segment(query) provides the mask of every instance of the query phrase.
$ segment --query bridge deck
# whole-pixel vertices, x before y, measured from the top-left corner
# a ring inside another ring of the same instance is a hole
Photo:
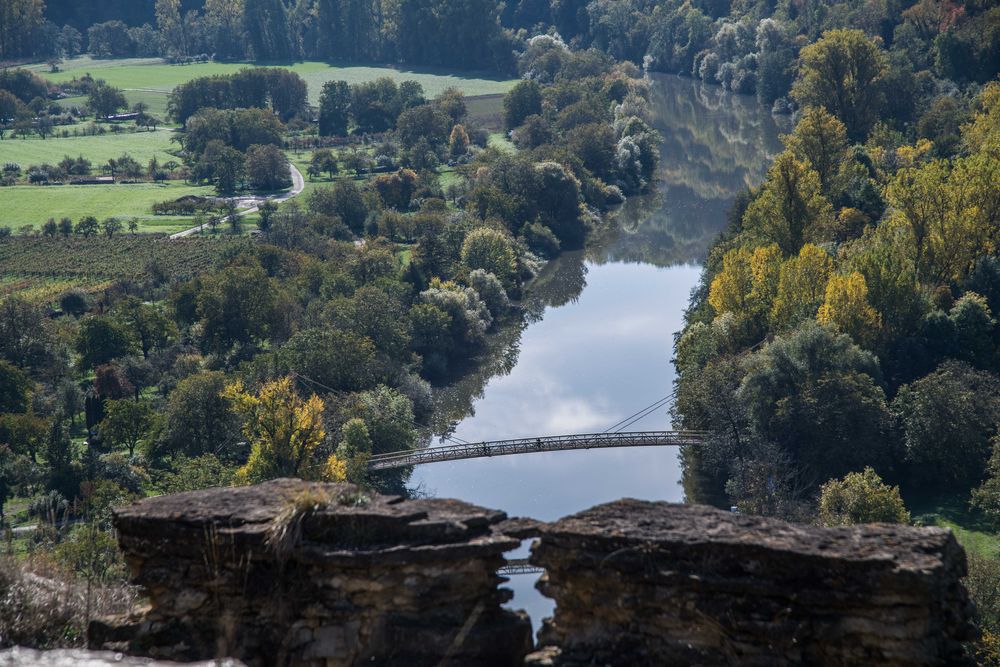
[[[695,431],[645,431],[638,432],[604,433],[565,435],[492,441],[427,448],[405,452],[375,455],[370,460],[369,469],[374,471],[391,469],[428,463],[486,457],[568,450],[625,447],[699,445],[706,433]]]
[[[508,559],[507,564],[498,570],[497,574],[504,577],[508,576],[534,574],[540,574],[544,572],[544,569],[530,564],[527,559]]]

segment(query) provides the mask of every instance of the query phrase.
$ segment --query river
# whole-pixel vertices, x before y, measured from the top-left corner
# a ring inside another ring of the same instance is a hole
[[[710,244],[725,227],[727,209],[739,189],[759,183],[780,146],[777,121],[752,98],[725,93],[722,89],[675,76],[652,76],[653,121],[663,138],[657,186],[652,194],[630,199],[584,251],[566,253],[546,266],[527,292],[525,318],[498,333],[479,371],[437,392],[438,431],[471,442],[508,438],[601,431],[671,393],[675,374],[671,362],[674,334],[683,327],[683,314]],[[634,448],[543,453],[431,464],[417,467],[409,484],[427,495],[458,498],[515,515],[551,520],[621,497],[683,502],[677,449],[671,448]],[[534,625],[551,613],[551,603],[533,589],[535,576],[514,576],[507,586],[516,592],[510,607],[527,609]],[[670,429],[669,413],[664,407],[630,428],[634,430]]]

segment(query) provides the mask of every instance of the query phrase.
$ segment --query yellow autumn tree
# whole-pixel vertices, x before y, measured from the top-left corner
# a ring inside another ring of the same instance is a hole
[[[1000,159],[1000,82],[994,81],[985,85],[976,100],[975,111],[970,122],[962,127],[962,139],[968,152],[973,153],[982,151]]]
[[[785,151],[776,158],[758,196],[750,203],[743,217],[744,229],[748,236],[764,244],[776,243],[786,257],[798,253],[804,242],[826,230],[834,228],[834,216],[831,204],[823,194],[819,176],[809,164],[801,161],[791,151]]]
[[[318,478],[324,475],[315,473],[330,466],[314,466],[314,454],[326,435],[323,426],[324,401],[314,394],[305,400],[295,392],[290,377],[265,383],[257,392],[249,391],[240,380],[228,385],[222,395],[231,401],[244,420],[243,433],[252,447],[247,463],[236,472],[236,484],[252,484],[280,477]]]
[[[817,321],[830,325],[847,334],[859,345],[869,348],[874,343],[881,325],[881,317],[868,302],[868,290],[864,276],[860,273],[854,272],[847,275],[832,275],[827,284],[825,294],[825,301],[817,313]]]
[[[921,280],[940,284],[964,278],[976,258],[989,250],[1000,226],[1000,202],[995,184],[1000,172],[1000,162],[982,154],[956,160],[952,163],[946,160],[935,160],[918,167],[900,169],[886,189],[886,197],[893,208],[893,221],[904,225],[910,236],[912,258]]]
[[[723,258],[723,267],[711,283],[708,301],[718,315],[732,313],[738,317],[747,318],[765,315],[769,312],[777,286],[781,260],[781,253],[777,245],[772,245],[754,248],[740,247],[726,253]]]
[[[824,250],[812,244],[805,244],[800,251],[798,256],[790,259],[781,266],[776,294],[770,314],[773,332],[790,329],[803,320],[812,319],[823,302],[826,294],[826,287],[833,269],[833,260]]]

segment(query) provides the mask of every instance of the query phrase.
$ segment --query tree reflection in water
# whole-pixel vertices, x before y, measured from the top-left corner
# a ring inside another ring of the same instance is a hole
[[[488,347],[456,381],[437,389],[435,399],[436,414],[433,429],[436,435],[452,435],[460,422],[475,415],[475,403],[482,399],[490,380],[510,374],[518,362],[522,332],[543,319],[547,310],[576,302],[587,286],[588,267],[614,263],[648,264],[658,267],[701,264],[713,240],[725,227],[727,210],[739,190],[761,183],[773,156],[780,150],[779,133],[790,130],[788,119],[775,119],[752,98],[733,95],[718,87],[668,75],[652,75],[653,124],[662,135],[661,162],[656,185],[648,195],[633,197],[610,216],[606,226],[593,234],[586,250],[565,253],[547,265],[531,284],[522,302],[522,315],[505,323],[492,335]],[[663,331],[664,345],[669,345],[670,332]]]

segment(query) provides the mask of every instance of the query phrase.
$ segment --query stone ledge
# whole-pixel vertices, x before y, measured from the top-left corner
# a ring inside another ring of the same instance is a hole
[[[537,588],[557,602],[554,617],[545,621],[539,639],[544,648],[530,656],[527,665],[645,664],[876,665],[960,664],[964,657],[962,642],[974,636],[970,604],[960,580],[965,573],[965,554],[948,530],[882,524],[826,529],[757,517],[740,516],[713,508],[624,500],[598,506],[542,527],[529,562],[547,569]]]

